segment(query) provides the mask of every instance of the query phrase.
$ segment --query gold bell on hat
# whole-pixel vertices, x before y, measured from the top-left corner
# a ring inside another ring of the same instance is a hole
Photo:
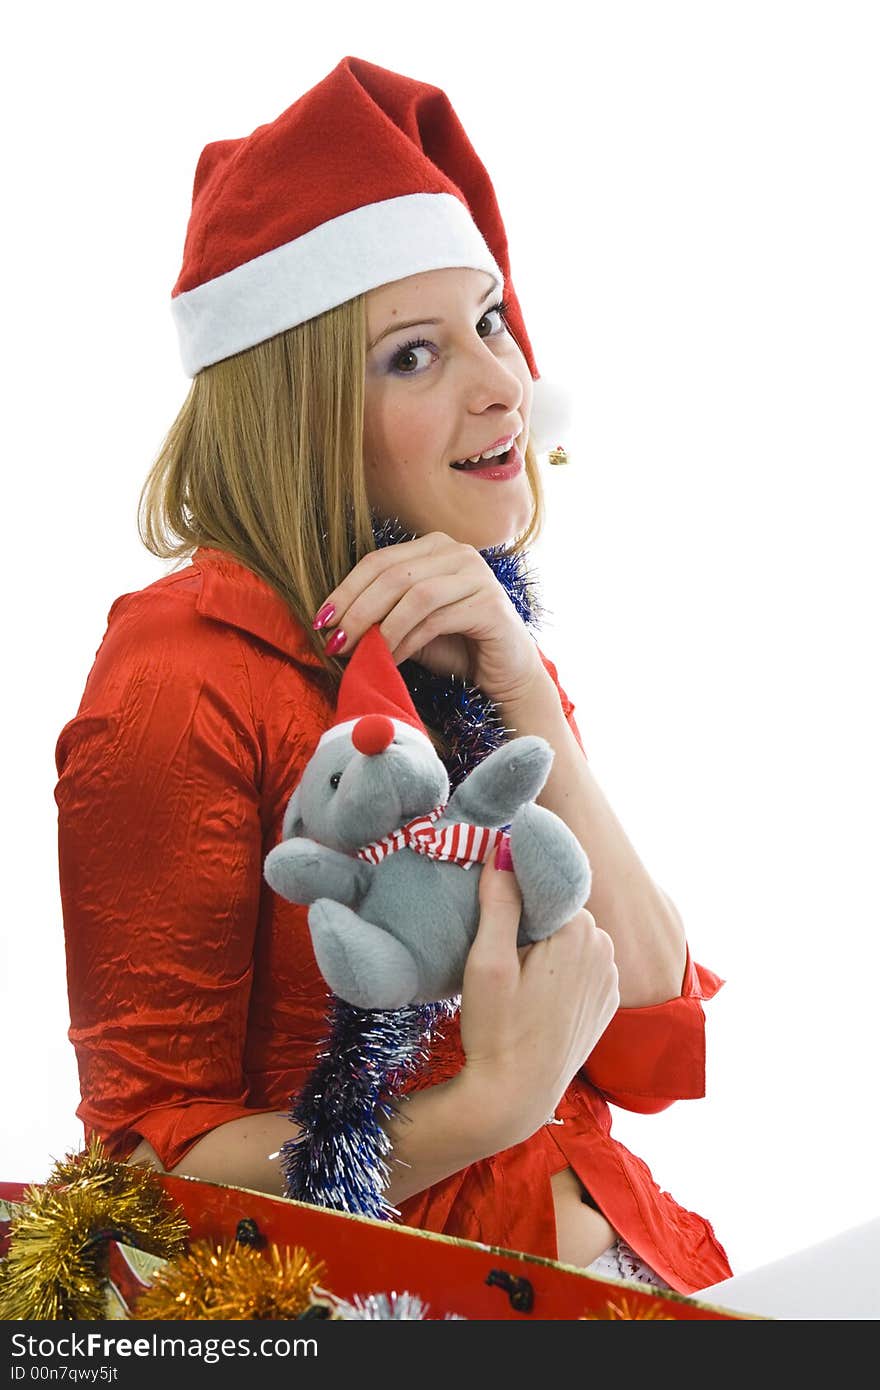
[[[557,443],[557,446],[550,451],[548,457],[551,465],[560,465],[569,463],[569,457],[568,453],[563,445]]]

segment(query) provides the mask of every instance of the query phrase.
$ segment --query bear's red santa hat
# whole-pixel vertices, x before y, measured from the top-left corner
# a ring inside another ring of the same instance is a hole
[[[525,357],[536,384],[529,428],[538,451],[550,448],[569,416],[566,393],[541,383],[510,272],[507,238],[492,184],[446,94],[439,88],[348,55],[325,77],[276,118],[245,136],[206,144],[198,161],[182,266],[171,298],[184,368],[189,376],[378,286],[437,268],[462,267],[488,271],[507,301],[506,322]]]
[[[357,644],[343,672],[337,698],[337,722],[323,734],[317,746],[322,746],[335,739],[348,736],[360,752],[371,754],[383,751],[392,741],[421,741],[434,750],[378,623],[366,631]]]

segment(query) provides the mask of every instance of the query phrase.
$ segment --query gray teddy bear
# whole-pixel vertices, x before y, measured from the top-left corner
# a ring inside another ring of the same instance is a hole
[[[388,1009],[454,997],[461,992],[465,962],[479,922],[478,884],[483,862],[499,837],[498,828],[509,825],[510,851],[523,903],[518,939],[520,946],[548,937],[585,905],[591,888],[591,865],[578,841],[560,818],[533,802],[548,778],[554,752],[540,736],[517,736],[491,753],[463,780],[452,796],[445,767],[425,734],[380,714],[367,714],[319,743],[286,807],[281,840],[264,859],[265,879],[287,901],[309,906],[308,921],[318,966],[332,993],[360,1009]],[[462,849],[480,856],[465,865],[460,859]]]

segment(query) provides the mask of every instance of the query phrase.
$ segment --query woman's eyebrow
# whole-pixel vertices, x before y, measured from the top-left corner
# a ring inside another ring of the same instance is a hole
[[[436,318],[431,318],[422,320],[413,320],[401,322],[394,322],[390,324],[374,339],[369,343],[367,351],[371,351],[377,344],[391,332],[428,324],[435,325],[442,324],[445,320]],[[478,302],[478,306],[483,304],[489,298],[498,291],[499,286],[493,284]]]

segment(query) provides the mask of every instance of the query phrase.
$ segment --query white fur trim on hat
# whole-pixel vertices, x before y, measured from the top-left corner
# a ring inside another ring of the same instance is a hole
[[[571,429],[573,418],[573,404],[571,392],[559,382],[548,380],[542,376],[534,382],[532,404],[529,422],[531,438],[538,453],[547,453],[557,445],[566,443],[566,433]]]
[[[323,223],[293,240],[171,299],[185,373],[192,378],[206,366],[252,346],[380,285],[433,269],[463,267],[488,271],[502,285],[504,276],[463,202],[450,193],[415,193],[368,204]]]

